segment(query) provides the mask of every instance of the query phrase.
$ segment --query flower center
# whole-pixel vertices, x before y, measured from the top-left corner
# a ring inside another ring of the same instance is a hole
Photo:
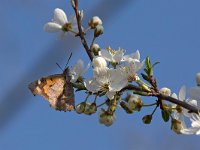
[[[101,88],[101,91],[105,91],[103,92],[109,91],[109,85],[107,84],[103,84]]]
[[[66,23],[62,26],[62,30],[65,32],[71,31],[73,28],[71,23]]]
[[[183,109],[181,106],[177,105],[176,108],[176,109],[178,113],[182,113]]]

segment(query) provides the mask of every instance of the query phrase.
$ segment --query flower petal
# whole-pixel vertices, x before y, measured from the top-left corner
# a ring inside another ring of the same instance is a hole
[[[128,83],[127,76],[119,69],[110,69],[109,71],[110,81],[109,90],[112,91],[119,91],[127,85],[128,85]]]
[[[176,99],[178,98],[176,94],[177,93],[173,93],[171,96]]]
[[[53,22],[48,22],[48,23],[44,25],[44,30],[47,32],[59,32],[60,31],[62,27],[58,24]]]
[[[196,130],[195,128],[185,128],[181,130],[182,135],[183,134],[188,134],[186,135],[193,134],[197,131]]]
[[[189,95],[191,99],[200,100],[200,88],[198,87],[194,87],[189,90]]]
[[[111,53],[107,50],[103,50],[105,49],[101,50],[101,53],[100,53],[102,57],[108,61],[112,62],[110,61],[112,61],[112,57]]]
[[[108,91],[106,94],[106,95],[111,101],[113,99],[115,94],[116,94],[116,92],[112,92]]]
[[[186,96],[186,87],[184,86],[182,86],[179,92],[179,100],[184,101]]]
[[[120,63],[123,57],[124,53],[123,51],[118,51],[120,50],[116,51],[116,53],[113,57],[113,61],[119,63]]]
[[[100,87],[100,85],[95,81],[97,80],[95,80],[92,78],[84,82],[84,84],[87,90],[94,93],[98,91],[99,91]]]
[[[53,18],[54,22],[55,22],[61,25],[62,26],[66,23],[68,22],[67,17],[65,13],[62,9],[56,8],[54,11],[54,20]]]

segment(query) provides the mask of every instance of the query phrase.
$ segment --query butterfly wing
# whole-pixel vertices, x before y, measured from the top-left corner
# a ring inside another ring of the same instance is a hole
[[[29,88],[34,95],[40,95],[44,97],[47,101],[49,101],[51,107],[57,110],[64,111],[69,111],[74,110],[74,91],[70,81],[69,71],[66,71],[66,73],[48,76],[47,77],[43,77],[40,79],[29,84]]]

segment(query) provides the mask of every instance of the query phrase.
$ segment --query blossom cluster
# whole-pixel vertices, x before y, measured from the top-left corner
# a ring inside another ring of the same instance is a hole
[[[134,112],[139,111],[144,107],[148,106],[149,107],[155,106],[154,111],[150,114],[146,115],[142,119],[145,124],[151,123],[153,115],[159,106],[161,110],[163,119],[166,123],[171,118],[171,129],[178,134],[193,134],[200,135],[200,115],[191,111],[180,105],[179,106],[179,101],[183,102],[197,108],[200,97],[200,88],[198,87],[191,88],[189,94],[189,98],[186,98],[186,90],[185,86],[182,86],[177,97],[176,93],[171,94],[171,90],[167,88],[158,89],[156,81],[153,77],[153,69],[157,63],[152,65],[149,57],[142,61],[140,59],[140,52],[138,50],[128,55],[125,54],[125,50],[120,48],[116,50],[110,47],[105,48],[101,48],[95,41],[96,38],[103,34],[104,29],[102,20],[96,16],[92,17],[88,22],[88,27],[86,28],[79,24],[83,17],[83,11],[78,10],[75,16],[70,20],[68,20],[67,16],[63,10],[56,8],[54,11],[54,16],[52,21],[44,25],[44,30],[47,32],[58,32],[62,38],[69,32],[76,36],[80,36],[83,45],[86,49],[87,53],[91,53],[91,65],[84,66],[84,61],[80,59],[70,70],[71,83],[76,90],[77,91],[85,91],[86,95],[87,95],[84,101],[76,105],[75,111],[79,114],[91,115],[97,112],[99,107],[99,122],[107,126],[111,126],[116,119],[116,114],[115,112],[117,108],[122,108],[127,114],[131,114]],[[84,41],[84,34],[86,34],[88,30],[93,30],[94,34],[94,37],[91,44],[87,50],[88,45]],[[142,96],[153,96],[158,98],[153,104],[147,105],[143,103]],[[174,104],[165,103],[163,96],[167,96],[175,99],[178,103]],[[90,67],[94,75],[89,78],[84,78],[84,74],[89,70]],[[184,123],[187,118],[191,121],[191,126],[189,127]],[[200,85],[200,75],[198,72],[196,79],[198,85]],[[92,103],[87,102],[90,96],[94,96],[95,97]],[[76,9],[74,0],[72,0],[72,7]],[[141,73],[141,79],[138,73],[143,69],[144,73]],[[99,97],[104,97],[104,101],[103,99]],[[101,102],[98,106],[99,100]]]
[[[86,79],[83,78],[83,74],[89,67],[84,68],[83,62],[82,60],[78,60],[76,65],[71,69],[71,82],[75,85],[83,87],[84,86],[87,92],[92,95],[100,96],[105,95],[107,100],[112,102],[115,98],[120,96],[120,91],[133,81],[138,80],[137,72],[143,67],[144,61],[140,63],[140,55],[139,50],[130,55],[124,55],[124,50],[118,49],[119,50],[114,50],[110,48],[100,50],[99,55],[94,57],[92,63],[93,77]],[[115,116],[114,111],[106,111],[102,109],[99,114],[99,121],[104,124],[108,126],[112,124],[114,120]],[[91,109],[91,112],[89,112],[90,107],[89,106],[90,104],[84,103],[86,104],[82,103],[77,106],[77,113],[85,113],[86,109],[87,114],[91,114],[95,112],[94,108]],[[133,107],[135,101],[132,101],[133,98],[130,98],[129,107]],[[116,100],[116,104],[117,104],[119,100]],[[88,109],[87,108],[88,104]]]
[[[173,105],[174,113],[174,118],[172,121],[172,128],[176,133],[181,134],[179,133],[186,134],[193,134],[200,135],[200,115],[192,113],[189,113],[189,111],[187,109],[183,108],[178,105]],[[179,92],[178,96],[174,93],[173,92],[172,97],[177,98],[181,101],[188,103],[193,106],[197,107],[197,101],[200,100],[200,88],[196,87],[191,88],[189,91],[189,98],[186,98],[186,87],[184,86],[182,86]],[[189,118],[191,122],[191,127],[187,127],[185,123],[185,118]]]

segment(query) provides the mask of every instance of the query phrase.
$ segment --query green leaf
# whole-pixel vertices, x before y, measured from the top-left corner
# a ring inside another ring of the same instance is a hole
[[[148,76],[142,73],[141,72],[141,76],[142,76],[144,80],[149,81],[149,80]]]
[[[147,69],[151,68],[151,64],[150,59],[149,57],[146,57],[145,64],[146,62],[146,67]]]
[[[149,56],[148,58],[147,56],[145,60],[146,68],[144,70],[147,74],[148,76],[152,76],[153,74],[151,63]]]
[[[161,114],[162,112],[162,117],[165,122],[168,122],[170,117],[170,112],[167,110],[162,110]]]
[[[144,70],[147,75],[148,75],[148,70],[145,68]]]
[[[152,65],[152,69],[158,64],[160,64],[160,62],[156,62]]]

